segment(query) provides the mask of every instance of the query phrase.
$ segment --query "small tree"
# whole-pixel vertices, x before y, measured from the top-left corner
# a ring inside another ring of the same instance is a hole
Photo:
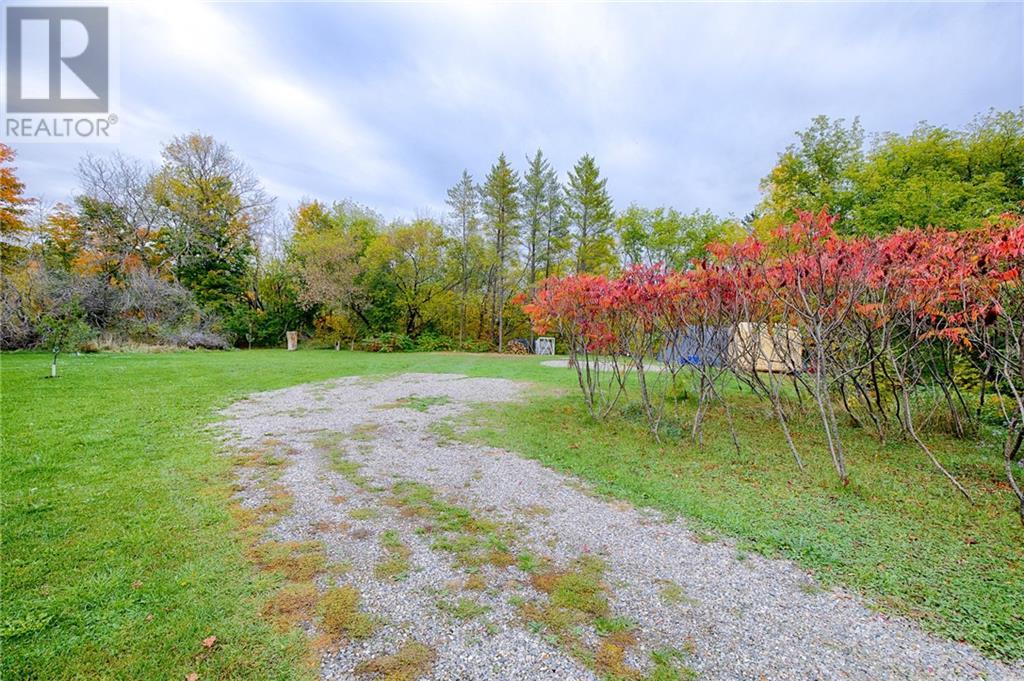
[[[93,335],[93,329],[84,321],[84,313],[80,305],[75,300],[61,305],[53,311],[42,316],[39,323],[39,330],[43,346],[49,348],[52,354],[50,377],[57,378],[57,361],[61,352],[76,350]]]

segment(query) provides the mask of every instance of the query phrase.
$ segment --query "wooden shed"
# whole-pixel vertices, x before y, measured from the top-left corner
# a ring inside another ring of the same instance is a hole
[[[766,372],[789,373],[799,370],[803,367],[802,344],[799,332],[796,328],[783,325],[767,325],[744,322],[732,327],[720,327],[704,328],[689,327],[681,330],[661,348],[657,356],[661,362],[685,365],[718,366],[727,363],[741,370],[753,370]]]
[[[732,365],[742,370],[748,371],[752,368],[757,371],[783,373],[791,373],[803,368],[803,351],[801,338],[798,329],[785,325],[770,325],[742,322],[735,326],[729,345],[729,360]]]

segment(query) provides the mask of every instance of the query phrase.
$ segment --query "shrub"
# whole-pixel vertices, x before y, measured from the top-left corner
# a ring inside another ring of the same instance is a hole
[[[415,341],[415,350],[425,352],[448,351],[454,349],[455,343],[452,339],[446,336],[427,331],[418,336]]]
[[[386,332],[376,336],[365,338],[361,341],[360,345],[366,350],[372,352],[383,352],[387,353],[398,352],[408,352],[413,350],[415,346],[413,341],[406,335],[392,332]]]
[[[467,339],[459,343],[455,342],[455,349],[464,352],[480,353],[489,352],[493,349],[490,341],[486,340],[472,339]]]
[[[191,349],[206,349],[225,350],[230,349],[231,346],[224,337],[210,331],[199,329],[192,329],[169,334],[166,339],[170,344]]]

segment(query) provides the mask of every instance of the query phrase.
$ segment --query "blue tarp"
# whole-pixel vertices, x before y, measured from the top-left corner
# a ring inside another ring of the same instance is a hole
[[[658,360],[666,364],[680,364],[714,366],[720,366],[727,358],[728,349],[732,336],[732,329],[728,327],[690,327],[677,331],[674,338],[670,338],[658,354]]]

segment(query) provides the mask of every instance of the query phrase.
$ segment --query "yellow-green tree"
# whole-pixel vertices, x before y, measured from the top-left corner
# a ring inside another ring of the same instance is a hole
[[[404,333],[411,337],[417,336],[427,323],[432,321],[431,312],[439,308],[450,314],[453,310],[451,295],[459,280],[446,256],[448,242],[440,225],[430,219],[418,219],[410,223],[398,222],[382,233],[369,245],[363,262],[366,267],[386,275],[395,288],[395,303],[402,313],[402,326]]]

